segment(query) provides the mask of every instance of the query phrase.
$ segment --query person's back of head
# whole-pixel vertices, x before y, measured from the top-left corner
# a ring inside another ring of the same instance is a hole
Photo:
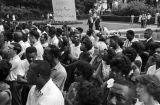
[[[137,53],[135,49],[131,47],[126,48],[124,51],[123,49],[123,54],[127,56],[131,61],[132,62],[134,62],[137,56]]]
[[[83,82],[81,83],[80,83],[77,93],[76,100],[75,100],[78,105],[100,105],[101,103],[102,96],[102,92],[101,88],[99,88],[95,87],[92,83],[88,82]]]
[[[23,39],[23,35],[22,32],[15,32],[13,33],[14,39],[14,41],[18,43],[19,42]]]
[[[52,27],[49,28],[49,35],[52,39],[56,33],[56,28],[52,26]]]
[[[35,37],[36,40],[38,40],[40,36],[38,32],[39,31],[33,30],[32,30],[29,32],[30,36]]]
[[[36,60],[32,62],[30,66],[30,71],[34,71],[35,75],[37,75],[38,78],[41,77],[41,79],[48,80],[50,78],[51,70],[50,64],[46,61],[40,60]],[[30,75],[28,79],[33,79],[31,78],[33,77],[30,78]]]
[[[111,72],[115,73],[119,75],[119,73],[121,78],[121,76],[125,76],[127,78],[131,70],[131,62],[129,58],[127,56],[123,55],[118,55],[116,56],[111,60],[110,65],[111,68]]]

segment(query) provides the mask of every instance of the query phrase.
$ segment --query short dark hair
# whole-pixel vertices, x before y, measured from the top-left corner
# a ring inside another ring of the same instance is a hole
[[[10,44],[14,46],[14,50],[18,51],[17,52],[18,55],[21,51],[22,49],[22,48],[20,44],[15,42],[14,42]]]
[[[135,61],[136,56],[137,58],[137,53],[135,49],[131,47],[126,48],[124,51],[123,49],[123,54],[127,56],[131,61],[131,62]]]
[[[85,79],[90,80],[93,73],[93,69],[91,65],[87,62],[85,61],[79,60],[76,66],[79,72],[81,72],[81,73]]]
[[[55,58],[59,58],[61,54],[60,51],[60,50],[57,46],[53,45],[49,45],[48,47],[50,48],[50,54],[53,54]]]
[[[29,32],[30,36],[33,36],[38,40],[40,36],[38,32],[39,31],[33,30],[32,30]]]
[[[47,61],[41,60],[37,60],[33,61],[31,65],[33,64],[35,66],[33,67],[36,74],[39,74],[43,77],[47,79],[50,78],[51,70],[51,66],[50,65]]]
[[[136,78],[136,82],[142,84],[147,88],[147,92],[152,96],[153,96],[153,97],[156,101],[160,102],[160,95],[159,97],[160,91],[160,82],[157,76],[153,75],[149,75],[145,74],[146,75],[141,75]]]
[[[49,36],[52,35],[56,34],[56,28],[52,26],[53,27],[49,27]]]
[[[114,57],[111,61],[110,66],[111,66],[111,70],[117,73],[122,73],[122,75],[128,76],[131,70],[131,63],[130,59],[126,56],[122,54],[123,55],[118,55]]]
[[[57,28],[56,31],[57,35],[61,35],[63,31],[61,28]]]
[[[131,36],[135,36],[134,31],[132,30],[128,30],[126,33],[130,34]]]
[[[15,43],[16,42],[18,42],[22,40],[23,36],[22,32],[16,32],[14,33],[13,34]]]
[[[78,90],[77,88],[77,93],[76,100],[78,101],[78,105],[100,105],[101,101],[102,101],[102,97],[101,99],[102,95],[102,91],[101,88],[98,88],[93,85],[93,83],[89,82],[81,82],[79,85]]]
[[[33,46],[26,48],[26,55],[32,53],[37,53],[37,49]]]
[[[144,51],[145,47],[143,43],[141,42],[135,41],[137,42],[133,42],[131,46],[133,48],[137,51],[138,54],[140,54]]]
[[[149,35],[150,35],[154,34],[153,33],[152,29],[148,28],[150,29],[147,29],[144,31],[149,33]]]
[[[113,40],[118,43],[118,44],[122,49],[124,42],[117,36],[110,36],[109,38]]]
[[[82,27],[78,27],[76,28],[81,34],[83,32],[83,28]]]
[[[3,60],[1,61],[0,62],[0,81],[4,81],[9,74],[10,72],[10,70],[12,66],[7,60]]]
[[[82,40],[82,43],[84,43],[87,50],[88,51],[92,49],[93,45],[92,46],[92,42],[88,37],[84,37]]]

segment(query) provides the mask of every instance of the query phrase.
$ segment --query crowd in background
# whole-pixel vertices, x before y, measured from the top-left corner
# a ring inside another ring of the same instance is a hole
[[[136,38],[133,30],[128,30],[126,33],[126,39],[121,40],[120,34],[107,34],[104,29],[99,27],[97,28],[89,27],[86,33],[83,31],[83,27],[70,27],[65,24],[60,28],[57,28],[50,24],[44,24],[42,25],[34,24],[30,21],[25,23],[11,22],[5,22],[1,21],[0,24],[0,105],[159,105],[160,101],[160,44],[154,41],[152,38],[153,31],[150,29],[146,29],[144,33],[145,41],[140,41]]]

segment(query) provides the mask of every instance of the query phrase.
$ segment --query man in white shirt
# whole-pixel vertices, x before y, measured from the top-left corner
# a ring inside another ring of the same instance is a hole
[[[44,59],[49,62],[52,67],[51,76],[51,77],[53,81],[62,92],[63,92],[64,85],[67,78],[67,73],[65,69],[62,65],[59,60],[59,58],[61,54],[60,55],[60,51],[55,45],[52,45],[48,46],[45,50],[44,55]]]
[[[72,44],[70,44],[70,52],[69,56],[72,60],[73,61],[78,60],[81,52],[82,52],[80,49],[81,44],[80,43],[80,33],[76,30],[73,32],[73,36],[71,38]]]
[[[43,60],[43,56],[44,50],[39,40],[40,35],[39,34],[36,30],[31,30],[29,34],[30,34],[29,38],[31,43],[37,50],[37,58],[35,59],[39,60]]]
[[[61,92],[58,88],[53,82],[50,77],[51,72],[51,68],[48,62],[47,61],[37,60],[38,61],[33,61],[30,66],[27,75],[27,79],[29,84],[34,85],[31,89],[28,96],[27,103],[26,105],[64,105],[64,100],[63,96]]]
[[[129,30],[126,32],[126,36],[127,38],[124,43],[123,47],[124,49],[128,47],[131,47],[132,43],[138,41],[139,41],[136,37],[135,39],[135,35],[133,30]]]
[[[12,66],[10,70],[10,72],[6,79],[7,80],[9,85],[10,85],[10,89],[12,94],[12,105],[22,105],[21,100],[21,95],[20,97],[21,91],[20,93],[21,87],[20,88],[19,84],[17,84],[17,79],[18,75],[21,75],[23,73],[21,64],[22,62],[19,56],[17,55],[21,52],[21,48],[20,44],[16,43],[12,43],[10,44],[7,46],[6,46],[8,50],[7,56],[8,54],[9,58],[9,62],[10,62]]]

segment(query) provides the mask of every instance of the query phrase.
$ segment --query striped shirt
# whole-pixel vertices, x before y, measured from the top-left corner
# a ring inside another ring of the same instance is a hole
[[[132,42],[131,40],[130,42],[127,38],[125,41],[123,45],[123,48],[126,48],[131,47],[132,43],[140,40],[136,39],[138,38],[133,38]]]

